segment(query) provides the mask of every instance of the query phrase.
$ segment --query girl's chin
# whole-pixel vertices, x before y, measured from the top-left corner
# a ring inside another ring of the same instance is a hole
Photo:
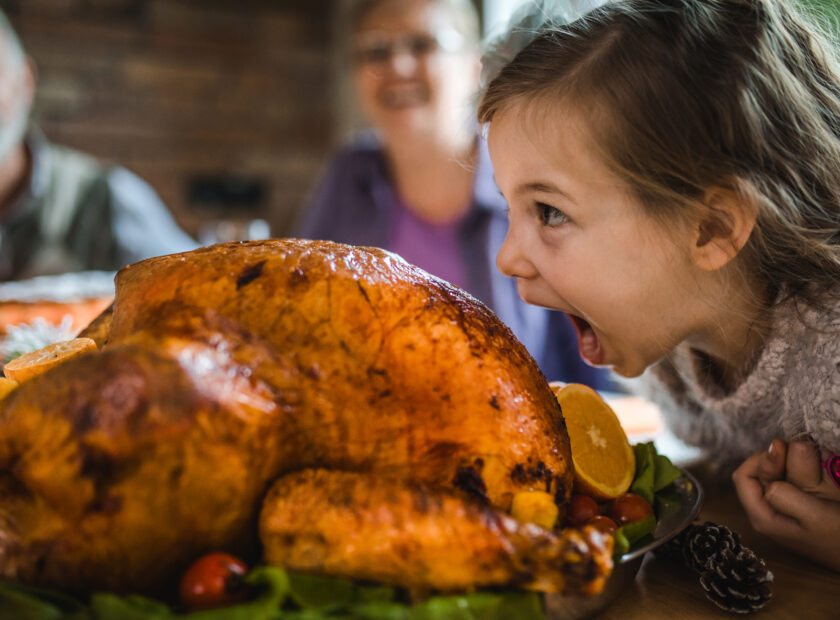
[[[607,367],[613,372],[618,375],[625,378],[634,378],[643,374],[647,367],[646,365],[639,360],[634,363],[629,363],[623,360],[615,363],[608,362],[603,365]]]

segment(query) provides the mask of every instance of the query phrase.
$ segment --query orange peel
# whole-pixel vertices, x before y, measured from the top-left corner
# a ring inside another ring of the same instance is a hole
[[[55,343],[43,348],[20,356],[7,363],[3,369],[6,378],[21,383],[45,372],[77,356],[97,349],[95,342],[89,338],[77,338],[71,340]]]
[[[627,491],[633,480],[635,472],[635,458],[633,450],[616,414],[597,392],[583,384],[564,384],[554,381],[550,385],[560,405],[570,439],[574,476],[575,491],[600,500],[612,499]]]

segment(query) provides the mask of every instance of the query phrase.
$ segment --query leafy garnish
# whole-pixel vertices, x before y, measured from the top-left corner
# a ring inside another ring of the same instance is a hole
[[[643,497],[652,505],[655,514],[644,520],[623,525],[614,534],[614,558],[618,558],[640,544],[644,544],[655,529],[656,523],[679,511],[681,504],[681,497],[672,487],[673,483],[682,477],[682,472],[664,455],[658,454],[652,442],[635,444],[633,448],[636,459],[636,473],[629,491]]]
[[[345,579],[333,578],[304,574],[289,573],[290,594],[292,599],[301,608],[326,612],[344,607],[354,600],[356,592],[356,587],[353,581]]]
[[[652,442],[634,444],[633,448],[636,459],[636,471],[633,482],[630,487],[630,491],[643,497],[652,505],[654,504],[654,494],[669,486],[682,475],[679,469],[671,463],[665,455],[658,454]]]
[[[6,336],[0,343],[0,364],[4,364],[19,356],[45,347],[53,343],[73,339],[75,334],[72,324],[72,316],[66,314],[58,325],[53,325],[41,317],[36,317],[30,324],[22,323],[18,325],[6,325]]]
[[[655,494],[654,511],[659,521],[669,518],[681,510],[683,498],[675,489],[668,488]]]
[[[654,531],[656,524],[656,519],[654,515],[650,515],[643,520],[627,523],[619,527],[614,534],[614,556],[620,556],[629,551],[635,544],[643,539]]]
[[[683,475],[681,471],[675,466],[671,462],[665,455],[654,453],[654,466],[655,464],[653,491],[657,493],[670,485]]]
[[[349,619],[364,620],[505,620],[512,618],[546,619],[539,594],[529,592],[483,592],[454,596],[435,596],[414,605],[397,601],[396,590],[387,587],[359,585],[349,580],[288,573],[277,567],[262,566],[250,571],[244,580],[255,590],[256,597],[249,601],[221,608],[180,614],[161,602],[135,595],[122,597],[112,594],[94,594],[88,607],[53,591],[31,588],[7,581],[0,581],[0,620],[331,620]]]
[[[182,614],[159,601],[135,595],[121,596],[103,593],[94,594],[86,605],[57,591],[32,587],[0,579],[0,620],[351,620],[505,620],[512,618],[545,619],[541,598],[537,593],[520,591],[484,592],[451,596],[435,596],[415,604],[400,601],[396,589],[385,586],[365,585],[350,580],[289,573],[277,567],[261,566],[249,572],[245,580],[255,594],[251,600],[221,608]],[[671,484],[683,475],[665,456],[657,454],[652,442],[633,445],[636,461],[636,476],[629,490],[652,502],[656,516],[620,526],[614,535],[614,555],[616,559],[649,539],[657,522],[680,508],[680,497]]]

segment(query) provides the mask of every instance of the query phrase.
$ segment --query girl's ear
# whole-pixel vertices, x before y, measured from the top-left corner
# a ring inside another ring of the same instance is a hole
[[[716,189],[707,193],[705,203],[706,209],[695,230],[692,258],[697,266],[706,271],[713,271],[721,268],[734,258],[746,244],[755,226],[757,214],[757,210],[752,202],[739,195],[734,191],[726,189]]]

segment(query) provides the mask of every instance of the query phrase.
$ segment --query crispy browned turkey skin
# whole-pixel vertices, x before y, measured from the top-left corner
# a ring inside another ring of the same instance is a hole
[[[593,589],[609,570],[609,543],[597,534],[555,534],[517,525],[503,514],[517,490],[549,490],[563,511],[571,490],[569,442],[556,401],[533,359],[488,309],[464,293],[379,250],[293,239],[216,246],[130,265],[118,273],[115,306],[87,330],[103,347],[26,382],[0,404],[0,575],[29,582],[72,589],[156,592],[175,582],[186,565],[206,550],[223,549],[255,557],[259,511],[265,558],[286,566],[443,590],[510,584],[552,591]],[[370,533],[375,515],[389,513],[401,523],[385,542]],[[317,557],[300,549],[337,531],[356,537],[351,547],[345,537],[320,546]],[[423,537],[404,524],[426,523]],[[460,542],[457,553],[447,541],[455,534]]]
[[[557,535],[533,524],[522,524],[498,510],[478,502],[466,501],[451,491],[387,477],[375,477],[362,473],[310,469],[285,475],[273,485],[264,503],[259,527],[268,563],[293,566],[300,570],[395,584],[415,590],[468,590],[478,585],[506,584],[540,591],[592,593],[599,591],[611,566],[609,553],[597,552],[605,546],[602,534],[593,528],[561,530]]]

